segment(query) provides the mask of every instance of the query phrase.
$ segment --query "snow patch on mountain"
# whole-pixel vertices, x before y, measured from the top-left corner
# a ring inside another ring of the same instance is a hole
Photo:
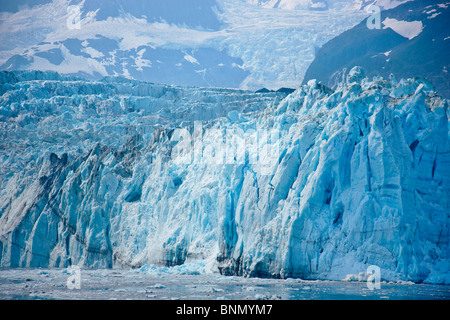
[[[394,8],[402,4],[411,1],[415,1],[413,0],[377,0],[374,2],[370,1],[366,1],[369,3],[373,3],[378,6],[385,10],[393,9]]]
[[[387,18],[382,22],[383,24],[385,29],[390,28],[397,33],[404,37],[409,39],[410,40],[416,37],[422,32],[424,27],[422,23],[422,21],[403,21],[391,18]]]

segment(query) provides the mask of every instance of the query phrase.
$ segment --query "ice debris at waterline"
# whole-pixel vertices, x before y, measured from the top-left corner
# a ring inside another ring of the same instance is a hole
[[[0,251],[1,267],[65,267],[69,265],[98,268],[118,266],[176,266],[202,260],[202,272],[220,272],[226,275],[338,280],[365,271],[370,264],[381,267],[381,279],[450,284],[450,158],[448,102],[436,95],[428,82],[419,78],[405,80],[366,78],[362,69],[355,67],[344,82],[334,91],[313,80],[289,95],[221,89],[184,88],[111,78],[100,81],[84,81],[62,77],[53,73],[1,73],[0,128]]]

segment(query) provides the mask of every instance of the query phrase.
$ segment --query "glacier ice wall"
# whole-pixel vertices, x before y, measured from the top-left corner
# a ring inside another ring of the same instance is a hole
[[[287,96],[276,93],[254,93],[247,91],[174,87],[113,78],[88,82],[47,73],[2,73],[0,108],[0,266],[23,267],[65,266],[76,264],[87,267],[140,266],[147,264],[174,266],[198,260],[205,261],[211,269],[229,275],[272,277],[299,277],[309,279],[343,279],[346,275],[365,271],[368,265],[379,265],[383,279],[450,284],[449,260],[450,214],[450,155],[448,102],[434,94],[432,87],[423,79],[367,79],[360,68],[354,68],[344,83],[334,91],[313,80]]]

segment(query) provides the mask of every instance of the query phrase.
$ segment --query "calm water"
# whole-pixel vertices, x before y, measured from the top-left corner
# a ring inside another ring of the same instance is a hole
[[[0,299],[65,299],[93,299],[97,300],[126,299],[141,300],[145,299],[162,300],[182,299],[195,300],[263,300],[270,299],[293,300],[309,300],[352,299],[361,300],[365,299],[406,300],[439,299],[450,300],[450,286],[418,284],[404,284],[382,283],[379,290],[369,290],[364,282],[306,281],[298,279],[263,279],[232,277],[226,277],[218,275],[153,275],[134,270],[81,270],[79,279],[80,289],[68,287],[68,280],[71,276],[66,269],[0,269]]]

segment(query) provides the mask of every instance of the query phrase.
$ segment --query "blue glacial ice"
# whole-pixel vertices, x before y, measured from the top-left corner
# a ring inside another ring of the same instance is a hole
[[[148,272],[162,266],[179,273],[208,272],[245,276],[340,280],[366,270],[369,265],[379,265],[384,280],[450,284],[450,157],[448,101],[437,96],[428,82],[419,78],[398,80],[365,77],[364,71],[356,67],[335,91],[313,80],[289,95],[274,92],[258,93],[241,90],[168,86],[117,78],[89,81],[64,77],[54,73],[0,73],[0,265],[14,267],[65,267],[73,264],[91,268],[136,267]]]

